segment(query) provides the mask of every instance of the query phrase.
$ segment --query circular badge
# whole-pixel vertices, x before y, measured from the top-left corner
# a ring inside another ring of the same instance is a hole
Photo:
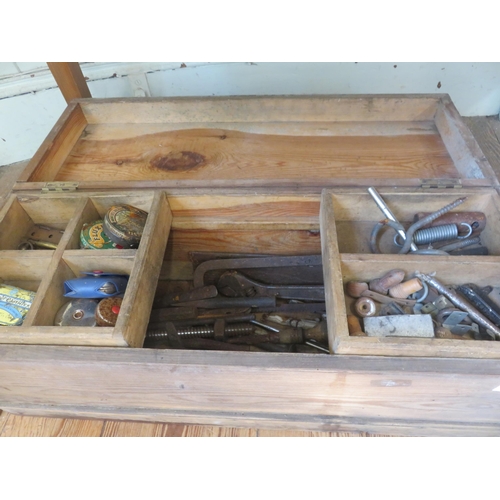
[[[117,245],[105,234],[103,227],[103,220],[97,220],[83,225],[80,235],[80,244],[82,248],[93,249],[104,249],[121,248]]]
[[[116,297],[112,297],[100,301],[95,313],[96,321],[98,326],[115,326],[118,316],[122,302],[122,298]]]
[[[103,229],[110,240],[125,248],[138,248],[147,219],[148,213],[133,206],[124,204],[120,205],[112,206],[105,215],[103,223]]]
[[[54,326],[96,326],[95,313],[99,300],[95,299],[75,299],[63,305],[56,314],[54,322]]]

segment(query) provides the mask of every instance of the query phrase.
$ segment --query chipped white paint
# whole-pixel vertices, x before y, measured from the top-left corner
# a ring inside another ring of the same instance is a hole
[[[498,115],[500,108],[500,63],[249,63],[191,63],[172,62],[168,63],[81,63],[93,97],[134,97],[140,88],[146,95],[163,96],[324,94],[350,94],[449,93],[462,116]],[[45,63],[0,63],[0,166],[31,158],[64,109],[65,103]],[[134,85],[128,77],[135,74],[145,75],[146,89],[139,85]]]

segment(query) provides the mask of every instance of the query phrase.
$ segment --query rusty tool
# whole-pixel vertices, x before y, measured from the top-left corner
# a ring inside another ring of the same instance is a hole
[[[219,296],[214,298],[195,301],[190,302],[189,304],[194,307],[204,309],[213,309],[237,307],[250,307],[254,308],[261,307],[276,307],[276,297],[261,296],[251,297],[221,297]],[[176,304],[174,307],[178,307]]]
[[[496,307],[494,303],[489,300],[487,296],[482,296],[479,287],[473,284],[465,284],[457,287],[456,290],[484,315],[488,319],[493,322],[496,326],[500,327],[500,311]]]
[[[448,212],[449,212],[467,200],[467,197],[462,197],[449,204],[425,217],[414,223],[407,229],[406,234],[407,239],[405,241],[402,248],[399,252],[401,254],[405,254],[409,252],[414,233],[425,225],[432,222]]]
[[[206,338],[183,338],[179,345],[173,344],[171,340],[166,338],[162,339],[156,339],[146,338],[145,345],[147,347],[158,349],[185,349],[208,350],[231,351],[262,352],[264,352],[268,349],[262,349],[261,347],[254,345],[229,344],[225,342]]]
[[[242,323],[255,321],[256,318],[255,314],[249,314],[245,315],[239,315],[209,318],[202,318],[198,317],[194,319],[177,320],[169,321],[175,325],[178,328],[213,325],[219,320],[223,320],[227,323]],[[166,322],[164,321],[150,321],[148,325],[148,329],[153,330],[163,328]]]
[[[271,268],[282,267],[315,267],[322,266],[322,255],[309,255],[307,256],[295,256],[275,257],[253,258],[231,259],[224,259],[208,261],[204,262],[197,267],[194,272],[193,279],[194,287],[197,288],[204,286],[204,277],[207,272],[213,270],[224,270],[251,269],[267,267]]]
[[[447,224],[453,224],[460,225],[461,223],[465,223],[471,226],[474,235],[480,234],[486,225],[486,217],[484,213],[480,212],[448,212],[437,219],[423,226],[422,229]],[[414,223],[426,217],[432,213],[429,212],[420,212],[414,215]]]
[[[258,307],[258,312],[262,312],[291,313],[317,313],[322,314],[326,312],[326,302],[311,302],[309,303],[293,303],[278,305],[273,306],[275,307]]]
[[[282,330],[278,333],[272,332],[260,335],[260,334],[240,336],[235,336],[227,339],[227,343],[238,344],[248,344],[252,345],[264,343],[292,344],[297,343],[304,343],[304,337],[302,329],[291,329]]]
[[[226,259],[239,259],[258,258],[262,258],[277,257],[278,255],[269,254],[249,253],[239,253],[223,252],[201,251],[190,251],[189,256],[194,268],[207,261],[219,260]]]
[[[305,341],[304,344],[315,348],[325,353],[330,354],[330,353],[329,349],[326,348],[320,344],[315,341],[309,340],[310,341]]]
[[[189,291],[181,293],[174,293],[166,295],[158,302],[158,306],[167,306],[182,303],[212,298],[216,297],[218,294],[217,288],[213,285],[203,286],[204,287],[195,288]]]
[[[393,302],[395,302],[401,305],[410,306],[414,306],[417,301],[415,300],[396,298],[390,297],[370,290],[366,290],[361,293],[361,297],[367,297],[372,299],[377,302],[381,303],[386,304]]]
[[[318,300],[324,300],[325,294],[323,286],[308,286],[304,285],[296,286],[287,286],[267,285],[253,280],[236,271],[228,271],[222,275],[217,284],[217,287],[221,294],[230,297],[238,297],[267,296],[288,299],[307,300],[311,301]]]
[[[374,187],[369,187],[368,192],[378,207],[385,216],[389,220],[399,224],[398,220],[396,218],[381,196],[378,192]],[[406,233],[402,227],[396,230],[400,236],[406,241]],[[411,250],[415,251],[419,248],[413,243],[411,243]]]
[[[197,308],[189,306],[191,307],[176,307],[156,309],[152,310],[150,317],[150,322],[173,321],[191,319],[197,318]]]
[[[64,233],[64,231],[38,224],[33,224],[17,248],[20,250],[47,249],[56,249]]]
[[[457,307],[463,311],[467,312],[472,320],[485,328],[496,340],[500,340],[500,329],[478,311],[470,304],[459,296],[456,292],[447,287],[435,278],[429,275],[424,274],[417,271],[415,274],[419,279],[426,282],[438,292],[447,298]]]
[[[215,326],[181,326],[177,328],[174,324],[177,335],[182,339],[183,337],[196,338],[214,338],[216,331]],[[224,325],[223,335],[228,337],[231,336],[239,336],[247,334],[252,334],[255,330],[255,325],[244,323],[239,324]],[[171,336],[168,328],[162,329],[148,329],[146,336],[148,338],[167,338]]]

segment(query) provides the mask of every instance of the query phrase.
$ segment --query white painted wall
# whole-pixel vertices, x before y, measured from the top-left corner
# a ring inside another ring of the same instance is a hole
[[[167,96],[321,94],[350,94],[449,93],[462,116],[478,116],[497,115],[500,111],[500,63],[270,63],[187,63],[181,69],[181,62],[166,63],[81,63],[93,97],[132,97],[136,95]],[[65,103],[45,63],[0,63],[0,166],[31,158],[64,109]]]

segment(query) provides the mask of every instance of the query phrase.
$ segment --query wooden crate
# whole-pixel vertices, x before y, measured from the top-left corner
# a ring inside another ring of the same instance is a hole
[[[432,187],[426,196],[442,200],[464,190],[470,193],[486,209],[495,214],[498,180],[447,95],[420,96],[325,96],[80,100],[71,103],[29,164],[14,190],[16,210],[35,220],[23,200],[50,200],[40,193],[47,183],[76,182],[77,192],[52,195],[70,205],[79,198],[90,200],[98,213],[95,196],[154,196],[163,200],[154,226],[161,236],[136,251],[131,270],[140,265],[145,274],[166,247],[158,290],[165,279],[186,280],[194,273],[187,254],[191,250],[238,251],[275,254],[318,253],[323,249],[328,293],[345,309],[340,282],[331,279],[365,274],[364,259],[373,259],[354,238],[346,251],[340,237],[349,232],[349,224],[373,220],[351,217],[354,205],[346,204],[347,215],[342,219],[337,206],[352,189],[365,194],[367,186],[376,185],[384,195],[412,193],[420,197],[427,179],[451,179],[462,188],[451,191]],[[371,351],[368,356],[136,349],[103,346],[43,345],[45,324],[30,325],[38,345],[0,345],[0,407],[23,414],[58,415],[120,419],[329,430],[359,430],[407,434],[500,435],[499,369],[496,360],[455,357],[421,357]],[[65,273],[74,274],[83,269],[83,252],[77,249],[74,230],[83,219],[64,207],[65,247],[36,254],[49,260],[48,271],[40,277],[36,306],[30,313],[30,322],[48,323],[43,302],[49,300]],[[121,325],[130,334],[112,337],[140,347],[155,282],[140,274],[130,297],[131,313]],[[329,317],[331,347],[335,349],[345,317],[334,308]],[[330,191],[331,210],[322,210],[322,226],[320,235],[320,195],[325,188]],[[20,236],[12,235],[0,258],[8,258]],[[391,265],[391,257],[378,256],[377,266]],[[495,257],[481,258],[482,275]],[[446,270],[445,258],[434,261]],[[114,250],[108,262],[114,266]],[[378,219],[377,208],[369,215]]]

